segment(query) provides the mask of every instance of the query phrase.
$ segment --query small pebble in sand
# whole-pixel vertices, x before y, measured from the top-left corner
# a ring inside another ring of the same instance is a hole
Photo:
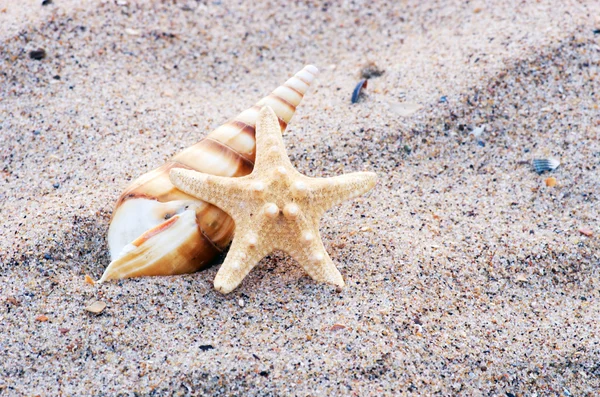
[[[106,307],[106,303],[105,303],[101,301],[96,301],[85,307],[85,310],[91,313],[98,314],[100,314]]]
[[[6,298],[7,302],[8,302],[15,306],[19,306],[20,305],[19,301],[15,298],[11,296]]]
[[[579,232],[583,235],[588,236],[586,237],[591,237],[593,236],[593,232],[590,228],[584,227],[583,227],[579,229]]]
[[[44,49],[40,48],[40,49],[30,51],[29,53],[29,57],[32,59],[37,60],[41,60],[45,58],[46,56],[46,52]]]
[[[245,305],[245,304],[244,300],[240,298],[238,302],[238,303],[240,307],[244,307]]]
[[[557,182],[556,178],[554,177],[550,177],[545,180],[546,187],[552,187],[556,186]]]
[[[85,283],[92,285],[95,285],[95,281],[88,275],[86,273],[85,278]]]
[[[51,0],[43,0],[41,4],[43,5],[41,6],[44,6],[52,4],[54,2]]]
[[[522,283],[528,282],[528,281],[527,277],[523,274],[520,274],[516,276],[516,281],[519,282],[524,282]]]
[[[63,327],[59,328],[58,329],[62,336],[63,335],[64,335],[70,331],[70,329],[66,328],[61,328]]]
[[[125,31],[125,33],[132,36],[136,36],[140,35],[140,32],[137,30],[129,28],[126,28]]]
[[[46,322],[50,319],[45,315],[40,315],[36,317],[35,320],[39,322]]]
[[[386,72],[384,71],[386,70],[381,69],[373,62],[369,62],[362,68],[361,73],[361,77],[364,79],[369,79],[379,77]]]
[[[330,329],[330,331],[334,331],[341,330],[346,328],[346,326],[342,324],[334,324]]]

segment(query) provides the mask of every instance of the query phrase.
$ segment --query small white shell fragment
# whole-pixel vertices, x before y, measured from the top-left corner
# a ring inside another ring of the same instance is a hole
[[[485,131],[486,125],[482,125],[479,127],[475,127],[471,132],[471,133],[475,138],[479,138],[483,133]]]
[[[528,282],[528,281],[527,277],[523,274],[518,274],[516,277],[516,281],[519,282],[524,282],[522,283]]]
[[[101,301],[96,301],[92,303],[85,307],[85,310],[91,313],[96,314],[100,314],[106,307],[106,303]]]
[[[129,28],[126,28],[125,31],[125,33],[129,35],[136,36],[140,35],[140,32],[137,30]]]
[[[533,166],[536,172],[539,174],[543,173],[545,171],[552,171],[556,169],[560,164],[560,161],[556,159],[552,158],[549,158],[545,159],[534,159],[533,162]]]

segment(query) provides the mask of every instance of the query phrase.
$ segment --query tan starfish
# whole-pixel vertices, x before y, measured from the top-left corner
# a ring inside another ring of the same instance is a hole
[[[235,233],[229,252],[214,281],[214,287],[222,293],[228,293],[238,286],[244,278],[263,257],[275,250],[281,250],[292,256],[314,280],[330,283],[340,287],[344,286],[343,278],[324,249],[319,232],[320,219],[326,210],[343,201],[360,195],[375,187],[377,176],[371,172],[358,172],[330,178],[310,178],[299,173],[292,165],[286,153],[277,116],[270,107],[263,107],[256,123],[256,157],[253,172],[247,176],[235,178],[221,177],[183,169],[173,169],[170,174],[171,181],[180,190],[219,207],[231,216],[235,223]]]

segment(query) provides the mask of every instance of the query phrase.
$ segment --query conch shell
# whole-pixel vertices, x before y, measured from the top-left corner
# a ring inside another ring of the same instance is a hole
[[[99,281],[141,276],[170,275],[194,272],[204,267],[230,244],[234,230],[234,222],[228,215],[217,207],[188,195],[174,187],[169,180],[169,171],[174,168],[184,168],[220,176],[240,177],[251,173],[255,156],[255,123],[262,106],[270,106],[277,114],[283,132],[293,116],[304,95],[318,72],[316,67],[308,65],[254,106],[213,131],[201,141],[177,154],[173,159],[162,166],[138,178],[122,193],[117,202],[108,232],[108,242],[112,260]]]

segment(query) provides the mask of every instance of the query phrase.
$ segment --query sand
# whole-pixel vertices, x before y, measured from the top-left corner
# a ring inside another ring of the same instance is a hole
[[[397,5],[350,2],[280,4],[273,2],[131,2],[22,1],[0,0],[0,215],[0,395],[118,395],[411,395],[570,396],[593,395],[600,387],[600,224],[600,115],[600,4],[596,2],[391,2]],[[363,170],[377,171],[381,179],[374,192],[327,212],[320,228],[327,249],[347,281],[342,293],[313,281],[284,254],[276,253],[263,260],[235,292],[224,297],[211,288],[218,265],[193,275],[125,280],[94,287],[83,280],[86,274],[98,279],[109,262],[105,237],[115,199],[131,180],[157,166],[251,104],[311,62],[322,72],[292,121],[285,138],[294,165],[305,174],[322,177]],[[352,91],[369,61],[385,72],[370,80],[364,99],[351,105]],[[535,174],[530,161],[548,156],[560,159],[561,165],[552,173]],[[108,304],[99,316],[83,310],[95,299]],[[42,48],[47,52],[43,60],[29,59],[29,51]],[[411,116],[402,111],[407,104],[423,106]],[[556,178],[556,187],[545,186],[549,176]]]

